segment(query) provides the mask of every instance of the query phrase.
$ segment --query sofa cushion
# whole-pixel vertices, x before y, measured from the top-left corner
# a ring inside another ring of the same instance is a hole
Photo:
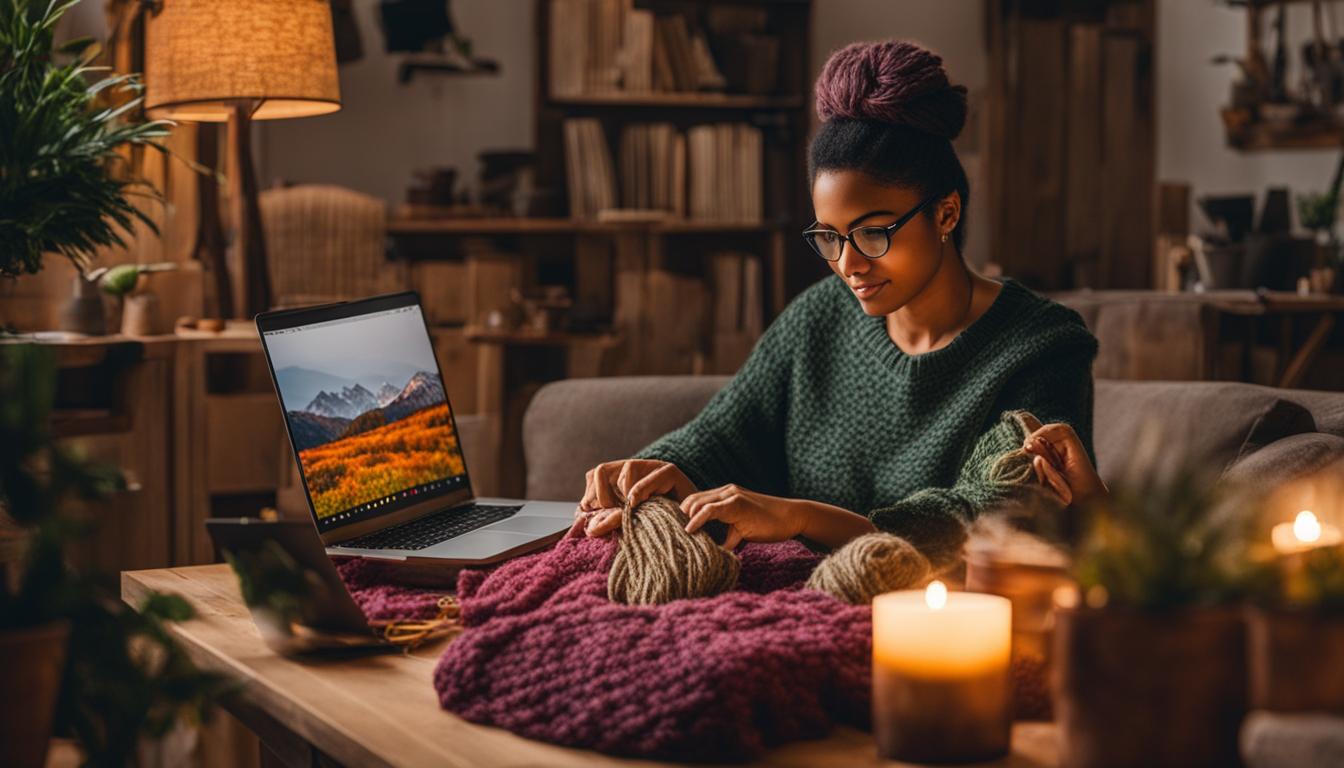
[[[1344,438],[1336,435],[1317,432],[1312,432],[1283,438],[1240,458],[1226,470],[1224,478],[1232,482],[1254,484],[1260,487],[1270,487],[1314,473],[1331,464],[1344,460]]]
[[[1165,461],[1187,461],[1220,473],[1240,457],[1290,435],[1317,431],[1309,409],[1283,396],[1282,390],[1230,382],[1146,382],[1097,380],[1096,387],[1093,436],[1099,472],[1107,483],[1117,481],[1146,424],[1153,421],[1164,437]]]
[[[585,472],[601,462],[628,457],[662,435],[689,422],[730,378],[725,376],[640,376],[565,380],[546,385],[534,396],[525,416],[523,427],[527,498],[577,501],[583,496]]]
[[[1344,393],[1312,390],[1280,390],[1285,398],[1303,406],[1312,413],[1319,431],[1344,437]]]

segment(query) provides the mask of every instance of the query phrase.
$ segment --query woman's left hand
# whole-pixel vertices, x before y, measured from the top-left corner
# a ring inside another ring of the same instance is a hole
[[[691,518],[685,530],[692,534],[713,519],[727,524],[728,532],[722,545],[724,549],[731,550],[744,540],[763,542],[781,541],[800,535],[803,529],[802,517],[792,500],[754,492],[732,483],[720,487],[690,494],[680,502],[681,509]]]
[[[1070,425],[1061,422],[1043,425],[1033,419],[1027,425],[1034,430],[1025,439],[1023,449],[1033,457],[1033,467],[1040,482],[1050,488],[1067,505],[1080,505],[1109,492],[1093,465],[1081,440]]]

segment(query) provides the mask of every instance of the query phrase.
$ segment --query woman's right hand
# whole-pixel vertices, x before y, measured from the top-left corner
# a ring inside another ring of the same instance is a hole
[[[620,527],[621,509],[627,504],[636,505],[653,496],[664,495],[679,501],[698,490],[680,469],[671,463],[657,460],[631,459],[603,463],[587,472],[585,493],[576,510],[576,517],[588,519],[584,529],[589,537],[604,536]]]

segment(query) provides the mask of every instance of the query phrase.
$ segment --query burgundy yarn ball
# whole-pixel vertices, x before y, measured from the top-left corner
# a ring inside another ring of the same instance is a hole
[[[906,126],[952,140],[961,132],[967,116],[966,87],[951,85],[940,56],[910,42],[890,40],[880,42],[854,43],[832,54],[825,64],[816,84],[816,111],[823,121],[839,118],[877,121]]]

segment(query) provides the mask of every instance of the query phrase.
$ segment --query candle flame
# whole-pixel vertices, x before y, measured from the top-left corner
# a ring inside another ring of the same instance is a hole
[[[1309,510],[1302,510],[1296,517],[1292,527],[1293,533],[1297,540],[1304,543],[1312,543],[1318,541],[1322,534],[1322,527],[1314,513]]]
[[[934,580],[928,586],[926,590],[926,602],[929,608],[933,610],[941,610],[946,605],[947,599],[947,588],[940,580]]]

